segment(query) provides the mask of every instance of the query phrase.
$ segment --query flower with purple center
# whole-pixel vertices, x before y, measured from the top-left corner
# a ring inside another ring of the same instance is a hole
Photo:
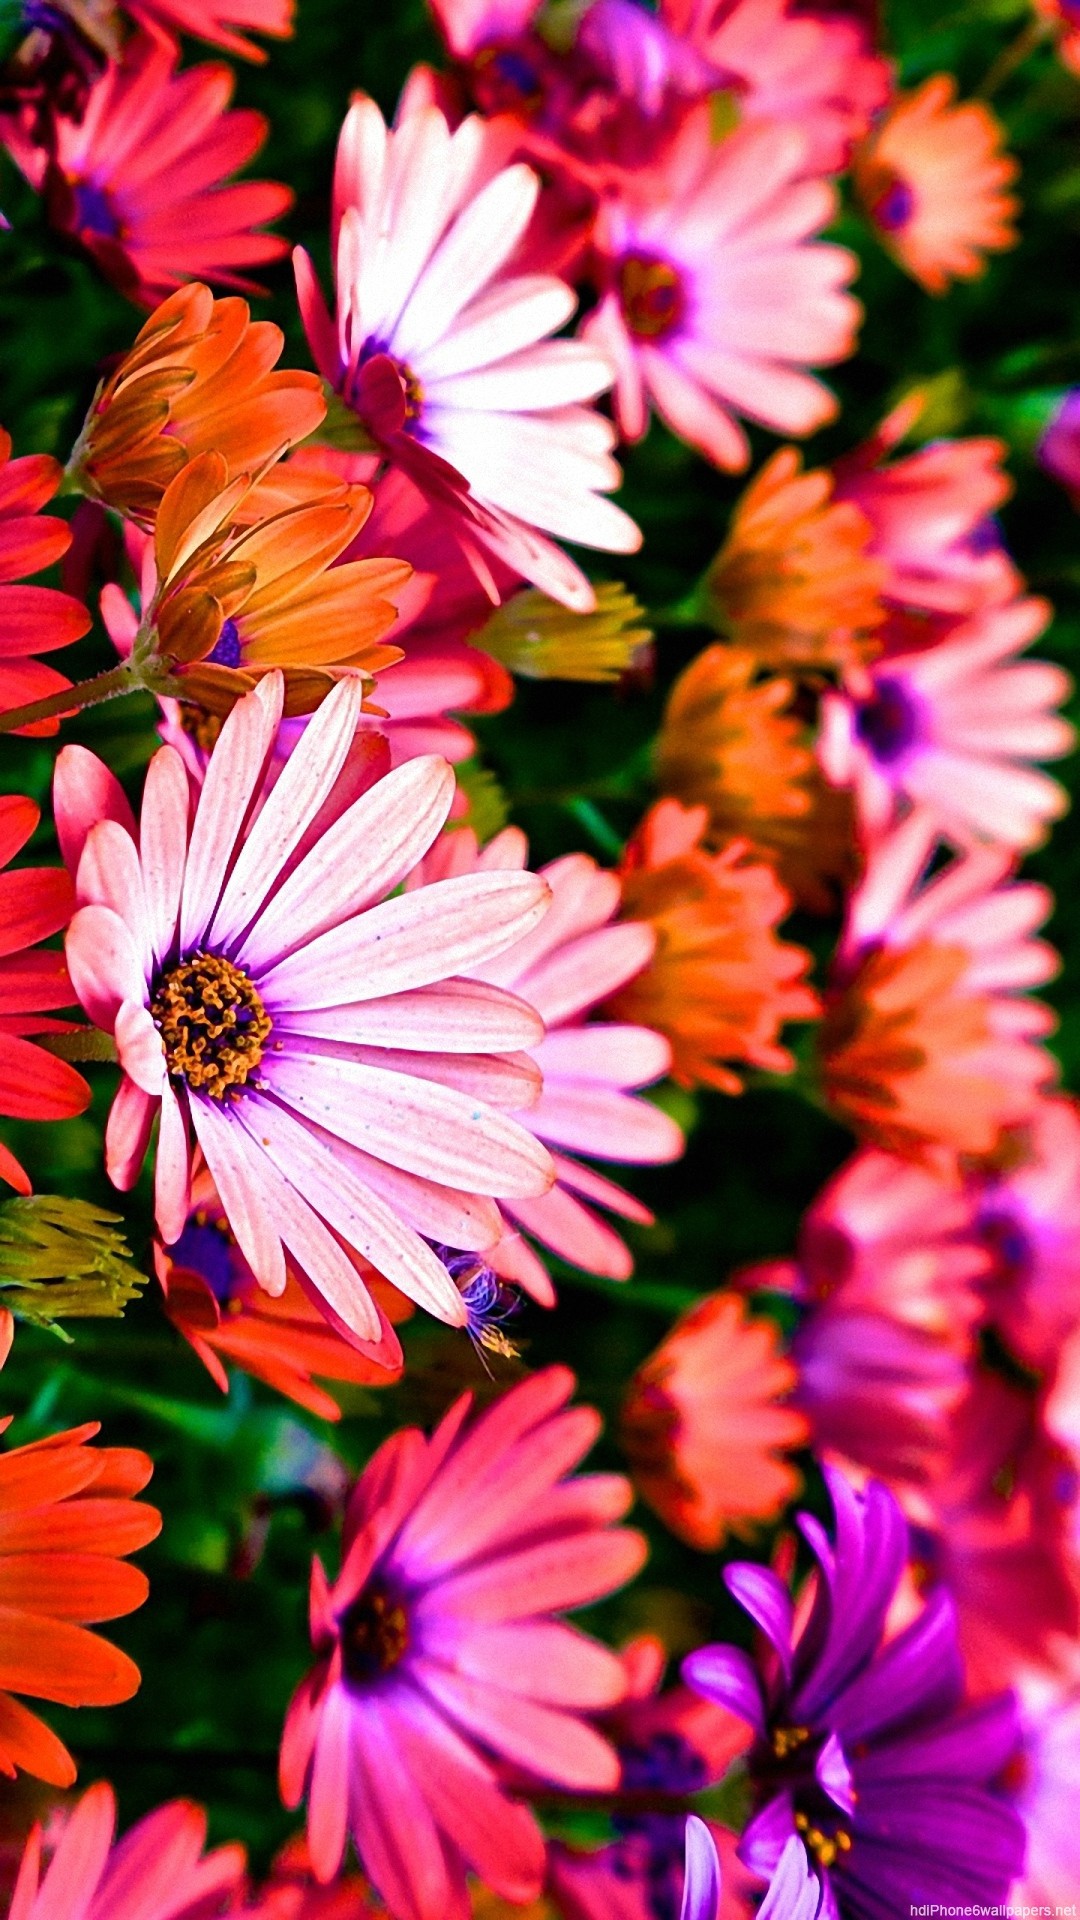
[[[908,1560],[908,1527],[894,1496],[874,1481],[860,1494],[837,1472],[827,1475],[835,1513],[834,1541],[812,1515],[800,1515],[800,1528],[818,1563],[812,1606],[797,1631],[790,1593],[771,1569],[741,1562],[726,1568],[726,1583],[770,1643],[758,1665],[744,1651],[724,1646],[702,1647],[683,1663],[686,1681],[706,1698],[741,1715],[756,1733],[748,1764],[757,1807],[739,1848],[750,1870],[769,1876],[779,1865],[793,1834],[801,1837],[823,1877],[825,1912],[845,1920],[904,1920],[918,1903],[1002,1901],[1024,1861],[1024,1827],[999,1782],[1017,1749],[1018,1723],[1011,1694],[965,1707],[955,1608],[950,1595],[938,1591],[908,1628],[886,1641],[886,1621]]]

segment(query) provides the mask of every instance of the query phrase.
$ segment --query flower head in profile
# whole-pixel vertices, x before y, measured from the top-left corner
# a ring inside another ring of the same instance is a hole
[[[745,128],[716,144],[707,107],[690,114],[673,150],[651,183],[648,197],[610,197],[598,214],[595,241],[604,261],[603,297],[582,328],[586,339],[608,354],[617,371],[615,400],[620,429],[629,441],[643,436],[652,406],[676,434],[724,469],[741,471],[749,462],[749,444],[737,415],[783,432],[805,435],[835,416],[836,399],[806,368],[839,362],[852,351],[860,309],[846,288],[856,268],[852,254],[815,238],[834,214],[834,190],[822,179],[803,179],[805,144],[796,129],[774,125]]]
[[[633,1376],[623,1409],[620,1432],[639,1492],[672,1531],[703,1551],[715,1551],[731,1534],[745,1537],[761,1524],[775,1520],[801,1487],[799,1474],[785,1455],[804,1444],[808,1431],[804,1417],[787,1403],[798,1379],[794,1366],[783,1356],[778,1328],[769,1319],[751,1318],[737,1293],[721,1292],[707,1296],[688,1311]]]
[[[384,454],[437,504],[484,578],[489,553],[567,605],[589,612],[594,604],[592,589],[555,540],[621,552],[637,550],[641,534],[625,513],[604,497],[619,483],[612,426],[588,404],[612,384],[608,358],[591,345],[549,337],[570,318],[577,301],[570,287],[550,274],[514,274],[508,265],[533,213],[541,183],[523,163],[506,166],[480,119],[471,115],[452,132],[440,107],[407,97],[391,130],[372,99],[357,97],[342,128],[335,179],[334,234],[337,324],[326,310],[311,261],[301,248],[295,256],[301,309],[316,365]]]
[[[644,608],[621,583],[611,581],[596,583],[596,607],[592,613],[573,612],[537,589],[524,589],[512,595],[490,614],[474,636],[475,643],[514,673],[526,679],[553,679],[594,683],[617,681],[624,673],[639,671],[650,659],[653,637]]]
[[[284,1292],[288,1262],[354,1336],[378,1343],[384,1324],[358,1269],[356,1255],[444,1321],[463,1326],[467,1309],[429,1240],[470,1251],[495,1244],[502,1227],[494,1199],[542,1194],[553,1179],[547,1151],[505,1111],[523,1108],[538,1089],[539,1073],[517,1050],[540,1039],[540,1018],[515,996],[465,977],[538,923],[550,898],[545,882],[526,872],[469,875],[389,899],[444,824],[455,792],[451,768],[434,756],[410,762],[359,793],[353,748],[361,688],[347,680],[328,696],[268,794],[262,786],[281,722],[283,678],[271,673],[228,716],[194,806],[184,761],[166,746],[149,763],[138,829],[115,778],[84,748],[66,747],[56,766],[56,819],[80,903],[68,933],[68,964],[88,1016],[114,1038],[123,1073],[106,1132],[106,1168],[121,1189],[135,1182],[157,1117],[155,1201],[159,1233],[170,1247],[188,1224],[193,1132],[236,1240],[258,1283],[274,1296]],[[371,777],[371,762],[360,761],[360,787]]]
[[[994,515],[1012,493],[1012,482],[1002,466],[1006,451],[1003,441],[990,438],[935,439],[893,460],[888,457],[924,415],[927,395],[917,390],[892,409],[870,438],[834,467],[834,498],[854,504],[871,524],[870,555],[885,567],[883,594],[890,606],[931,616],[964,617],[1016,598],[1023,585],[999,534]]]
[[[40,511],[55,496],[64,475],[58,463],[46,454],[11,459],[11,437],[0,428],[0,710],[10,710],[64,689],[71,683],[55,669],[40,662],[35,656],[62,648],[79,639],[90,627],[90,617],[82,603],[56,588],[25,583],[25,578],[57,562],[70,547],[71,533],[66,521]],[[56,732],[57,722],[53,719],[27,729],[35,734]]]
[[[205,1853],[207,1822],[202,1810],[190,1802],[176,1801],[163,1805],[136,1823],[118,1843],[115,1838],[117,1809],[113,1789],[104,1781],[92,1786],[64,1817],[52,1856],[42,1872],[42,1832],[36,1825],[25,1846],[8,1920],[118,1920],[121,1913],[143,1920],[198,1920],[241,1896],[245,1871],[245,1850],[234,1843]]]
[[[118,1216],[72,1196],[37,1193],[0,1202],[0,1300],[3,1310],[23,1321],[60,1331],[60,1322],[74,1318],[118,1318],[142,1286],[144,1277],[131,1263],[131,1253]]]
[[[1020,996],[1019,990],[1044,983],[1058,970],[1057,954],[1033,936],[1051,907],[1045,888],[1012,879],[1013,860],[1005,849],[975,847],[926,877],[940,838],[933,816],[916,810],[873,849],[861,884],[852,898],[818,1042],[823,1091],[832,1109],[864,1139],[903,1155],[949,1161],[953,1155],[993,1155],[1005,1130],[1029,1119],[1054,1072],[1053,1060],[1039,1043],[1054,1027],[1047,1006]]]
[[[616,1526],[630,1502],[630,1485],[612,1474],[565,1478],[596,1439],[600,1422],[592,1409],[566,1407],[575,1379],[565,1368],[553,1367],[521,1383],[470,1422],[468,1395],[454,1405],[429,1440],[415,1429],[398,1432],[374,1456],[356,1484],[346,1515],[341,1571],[332,1583],[314,1563],[310,1619],[317,1664],[293,1697],[283,1736],[280,1779],[287,1806],[308,1799],[308,1843],[316,1876],[328,1881],[340,1866],[350,1830],[362,1865],[399,1920],[440,1920],[463,1911],[466,1872],[472,1870],[500,1896],[523,1903],[538,1898],[544,1877],[544,1841],[533,1815],[502,1783],[507,1769],[519,1780],[580,1792],[612,1790],[620,1778],[617,1754],[582,1716],[617,1702],[626,1686],[617,1656],[556,1617],[610,1592],[637,1573],[646,1552],[641,1535]]]
[[[237,297],[215,299],[207,287],[197,282],[177,290],[156,309],[114,371],[99,385],[68,468],[86,492],[146,527],[152,527],[165,490],[187,462],[210,451],[225,459],[227,481],[261,472],[269,462],[319,427],[327,412],[317,375],[275,368],[284,343],[280,329],[266,321],[251,321],[248,303]]]
[[[12,1778],[21,1770],[62,1788],[75,1780],[75,1764],[63,1743],[15,1694],[75,1707],[111,1705],[131,1698],[140,1684],[139,1671],[130,1658],[87,1627],[128,1614],[144,1603],[148,1590],[147,1578],[124,1558],[157,1537],[160,1514],[133,1498],[151,1478],[152,1462],[134,1449],[92,1446],[99,1424],[91,1423],[0,1454],[0,1616],[4,1624],[0,1663],[0,1772]],[[0,1359],[10,1350],[13,1322],[6,1312],[0,1315]]]
[[[793,1059],[777,1038],[786,1021],[815,1018],[819,1000],[805,981],[811,958],[802,948],[778,940],[775,929],[791,904],[773,869],[745,841],[735,841],[713,854],[701,845],[708,821],[705,808],[685,808],[669,798],[654,805],[629,843],[621,872],[624,914],[655,929],[656,949],[648,965],[614,994],[607,1005],[612,1017],[640,1023],[666,1036],[672,1047],[672,1075],[682,1086],[707,1085],[733,1094],[743,1086],[731,1063],[782,1073],[792,1069]]]
[[[689,1655],[682,1671],[695,1691],[742,1716],[755,1734],[749,1758],[755,1813],[740,1842],[740,1856],[756,1873],[772,1874],[794,1835],[802,1839],[826,1891],[827,1910],[847,1920],[904,1920],[918,1902],[1004,1900],[1024,1857],[1024,1828],[1001,1783],[1018,1745],[1019,1728],[1013,1698],[1003,1694],[976,1707],[963,1707],[964,1681],[952,1600],[940,1591],[905,1630],[887,1640],[886,1619],[906,1569],[908,1526],[891,1493],[872,1481],[861,1495],[836,1471],[827,1476],[835,1515],[833,1539],[814,1516],[800,1515],[801,1529],[818,1565],[810,1602],[797,1625],[790,1593],[775,1573],[761,1565],[733,1564],[725,1570],[726,1584],[760,1630],[763,1650],[757,1661],[734,1647],[710,1646]]]
[[[68,925],[76,901],[70,880],[62,868],[10,868],[9,863],[35,833],[40,810],[26,797],[7,795],[0,797],[0,867],[8,869],[0,873],[0,1114],[18,1120],[53,1121],[78,1116],[89,1103],[90,1091],[84,1078],[66,1061],[47,1053],[36,1041],[46,1033],[67,1031],[69,1023],[55,1018],[55,1010],[71,1006],[76,998],[62,952],[39,944]],[[0,1144],[0,1176],[25,1194],[30,1192],[29,1180],[8,1148]]]
[[[857,197],[882,241],[902,268],[932,294],[944,294],[954,281],[978,279],[985,271],[987,253],[1009,249],[1017,243],[1016,218],[1020,205],[1012,190],[1019,171],[1017,163],[1004,149],[1002,124],[983,101],[956,102],[956,80],[949,74],[934,74],[911,93],[899,95],[854,156],[853,179]]]
[[[984,609],[930,646],[910,652],[890,652],[882,661],[848,675],[847,692],[826,694],[818,752],[826,775],[839,786],[852,786],[863,828],[872,839],[884,832],[905,806],[922,806],[934,815],[942,831],[961,843],[974,838],[1021,851],[1039,845],[1069,804],[1065,789],[1030,761],[1067,755],[1075,742],[1074,728],[1056,711],[1071,689],[1070,677],[1054,663],[1017,658],[1043,630],[1052,612],[1045,601],[1027,598]]]
[[[552,910],[539,927],[477,971],[482,979],[514,993],[535,1009],[545,1025],[545,1039],[530,1052],[544,1080],[540,1096],[520,1118],[552,1150],[556,1182],[543,1196],[503,1202],[509,1222],[571,1264],[613,1279],[626,1279],[634,1268],[631,1253],[619,1234],[594,1209],[598,1207],[639,1225],[652,1224],[653,1215],[635,1198],[587,1163],[596,1159],[636,1165],[664,1164],[681,1157],[685,1140],[675,1121],[638,1092],[666,1074],[672,1054],[665,1037],[643,1025],[607,1017],[602,1002],[646,965],[656,940],[645,923],[617,920],[621,896],[619,880],[584,854],[569,854],[540,870],[553,896]],[[508,828],[480,851],[470,829],[444,836],[420,871],[422,875],[521,869],[527,857],[527,844],[521,832]],[[556,1297],[547,1270],[527,1240],[511,1231],[490,1258],[495,1269],[548,1306]]]
[[[82,120],[56,116],[51,149],[37,143],[22,124],[9,120],[3,137],[30,184],[45,194],[51,225],[79,241],[109,280],[140,305],[151,307],[185,281],[199,279],[257,293],[249,271],[282,256],[286,243],[261,229],[289,208],[291,190],[272,182],[231,183],[228,177],[254,157],[267,134],[264,116],[250,109],[229,109],[235,78],[229,67],[208,65],[177,72],[178,49],[170,39],[138,34],[91,90]]]
[[[386,1324],[405,1317],[410,1305],[362,1262],[359,1268],[366,1288],[383,1311],[383,1338],[375,1344],[348,1337],[326,1317],[294,1272],[288,1270],[283,1293],[272,1297],[259,1286],[233,1235],[205,1166],[196,1165],[192,1179],[191,1209],[183,1231],[171,1249],[155,1246],[155,1265],[170,1318],[223,1392],[230,1390],[226,1361],[323,1419],[335,1421],[341,1417],[341,1405],[319,1381],[371,1387],[391,1385],[401,1376],[401,1354]]]
[[[803,473],[800,453],[790,446],[777,451],[756,476],[734,509],[727,540],[708,570],[703,586],[703,603],[711,619],[767,667],[843,667],[875,651],[874,634],[886,616],[880,595],[887,575],[883,564],[869,553],[873,526],[857,504],[833,498],[833,476],[823,468]]]

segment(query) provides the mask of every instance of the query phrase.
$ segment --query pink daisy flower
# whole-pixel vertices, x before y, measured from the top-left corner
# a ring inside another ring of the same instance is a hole
[[[539,1897],[544,1871],[544,1839],[531,1811],[512,1795],[511,1781],[581,1792],[612,1790],[619,1780],[614,1748],[580,1716],[615,1703],[626,1689],[622,1665],[614,1654],[553,1616],[598,1599],[634,1576],[646,1556],[641,1535],[615,1526],[631,1502],[630,1484],[618,1474],[564,1479],[594,1442],[601,1424],[593,1409],[565,1407],[575,1383],[570,1371],[555,1366],[521,1383],[467,1425],[470,1396],[456,1402],[429,1440],[414,1428],[397,1433],[378,1451],[356,1484],[346,1515],[341,1572],[329,1583],[318,1559],[312,1568],[311,1621],[317,1664],[298,1689],[287,1714],[281,1750],[281,1785],[287,1807],[308,1798],[308,1844],[316,1876],[327,1881],[340,1866],[350,1830],[363,1866],[398,1920],[467,1920],[466,1872],[471,1869],[501,1897],[524,1903]]]
[[[1018,660],[1016,656],[1042,632],[1052,612],[1045,601],[1028,597],[982,611],[928,648],[889,655],[871,667],[848,673],[848,693],[829,694],[824,704],[818,754],[827,777],[834,785],[853,788],[863,826],[873,838],[885,830],[905,803],[932,810],[943,833],[963,842],[974,837],[1021,851],[1039,845],[1069,804],[1065,789],[1029,761],[1066,755],[1074,744],[1074,729],[1055,710],[1072,687],[1068,674],[1051,662]]]
[[[816,10],[785,0],[663,0],[660,15],[712,65],[716,82],[735,91],[741,119],[750,123],[771,122],[798,127],[807,139],[807,172],[837,173],[846,166],[853,146],[868,130],[875,112],[887,102],[891,87],[890,64],[872,48],[866,28],[858,19],[825,5]]]
[[[152,306],[187,280],[199,279],[252,292],[261,291],[245,271],[280,257],[287,249],[281,238],[256,230],[280,216],[293,203],[290,188],[272,182],[227,183],[227,177],[248,163],[263,144],[268,126],[262,115],[250,109],[227,110],[235,85],[230,67],[208,64],[177,73],[178,48],[169,40],[139,34],[91,90],[82,121],[56,117],[54,152],[36,144],[24,125],[8,119],[2,137],[30,184],[46,195],[51,224],[79,239],[109,279],[140,305]]]
[[[170,1802],[146,1816],[115,1842],[116,1802],[112,1787],[102,1781],[90,1788],[62,1820],[60,1836],[44,1874],[42,1870],[42,1832],[36,1824],[26,1844],[7,1920],[199,1920],[241,1895],[245,1870],[244,1849],[232,1844],[205,1854],[207,1823],[201,1808],[185,1801]]]
[[[1028,1850],[1023,1881],[1011,1896],[1016,1904],[1056,1907],[1073,1903],[1080,1880],[1080,1833],[1076,1815],[1078,1790],[1080,1786],[1080,1677],[1074,1672],[1068,1686],[1030,1688],[1021,1708],[1024,1743],[1023,1781],[1019,1803],[1028,1831]]]
[[[628,1279],[634,1263],[622,1237],[593,1210],[599,1206],[639,1225],[650,1225],[653,1217],[646,1207],[578,1157],[645,1165],[675,1161],[685,1148],[681,1130],[669,1116],[636,1093],[664,1076],[672,1063],[668,1040],[646,1027],[590,1018],[597,1006],[646,966],[655,946],[655,932],[642,922],[615,923],[621,900],[620,881],[583,854],[570,854],[540,870],[552,893],[552,907],[543,924],[476,971],[479,977],[533,1005],[545,1024],[545,1038],[529,1051],[543,1077],[543,1091],[520,1120],[551,1149],[557,1180],[543,1196],[503,1201],[502,1212],[517,1227],[570,1264],[611,1279]],[[470,829],[443,836],[417,875],[426,882],[450,873],[522,871],[527,859],[527,841],[517,829],[507,829],[479,852]],[[520,1233],[513,1233],[488,1257],[491,1268],[547,1306],[554,1304],[555,1292],[544,1264]]]
[[[993,1267],[992,1318],[1010,1350],[1026,1366],[1037,1369],[1051,1368],[1065,1341],[1080,1325],[1080,1108],[1072,1098],[1061,1097],[1040,1101],[1019,1152],[1000,1173],[975,1190],[973,1200],[978,1226]]]
[[[386,454],[452,521],[461,543],[485,576],[487,551],[570,606],[590,611],[595,599],[587,580],[548,535],[609,551],[635,551],[642,536],[632,520],[604,496],[620,483],[611,425],[588,404],[612,384],[607,355],[582,341],[550,339],[576,309],[573,290],[550,274],[512,274],[508,265],[535,210],[541,182],[527,165],[502,165],[505,144],[472,115],[452,132],[440,107],[408,94],[391,130],[370,98],[356,98],[342,128],[335,176],[333,237],[338,321],[332,323],[307,252],[295,252],[298,298],[315,363]]]
[[[92,754],[70,745],[57,760],[56,823],[80,903],[68,931],[68,968],[88,1017],[114,1037],[123,1075],[108,1122],[105,1163],[116,1186],[135,1182],[155,1116],[160,1117],[155,1176],[156,1222],[167,1246],[182,1235],[188,1211],[193,1130],[244,1258],[268,1293],[284,1291],[287,1255],[332,1313],[360,1339],[380,1340],[382,1321],[349,1253],[360,1255],[405,1293],[451,1324],[464,1325],[468,1310],[428,1240],[471,1251],[494,1245],[502,1228],[493,1197],[528,1198],[546,1190],[554,1172],[545,1148],[504,1110],[521,1110],[539,1089],[539,1070],[515,1050],[536,1044],[543,1028],[534,1010],[503,990],[461,978],[535,926],[551,897],[544,881],[522,872],[468,875],[388,900],[443,826],[454,796],[453,772],[438,758],[414,760],[358,794],[352,751],[362,691],[357,681],[341,681],[324,702],[268,795],[261,792],[282,716],[283,677],[275,672],[237,704],[224,726],[195,806],[181,756],[164,746],[149,764],[138,828],[116,780]]]
[[[646,430],[651,405],[674,431],[723,469],[742,470],[749,462],[749,444],[735,414],[787,433],[806,435],[836,415],[835,397],[804,369],[840,361],[852,351],[861,308],[845,289],[856,270],[856,258],[844,249],[813,239],[836,211],[836,193],[824,179],[805,179],[805,144],[798,130],[772,125],[741,130],[716,144],[707,108],[691,113],[646,199],[612,197],[601,207],[594,237],[606,264],[603,297],[582,328],[584,337],[608,354],[617,369],[615,406],[623,437],[637,441]]]

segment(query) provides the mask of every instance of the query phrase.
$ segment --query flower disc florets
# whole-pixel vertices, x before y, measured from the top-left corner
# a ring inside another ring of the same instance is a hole
[[[273,1024],[254,985],[245,973],[222,956],[199,952],[165,973],[151,1003],[151,1015],[161,1035],[169,1074],[220,1101],[237,1095],[230,1090],[243,1086],[258,1069]]]
[[[340,1625],[343,1665],[346,1677],[353,1687],[366,1688],[399,1665],[408,1650],[411,1636],[407,1611],[399,1597],[379,1586],[365,1591],[342,1618]]]

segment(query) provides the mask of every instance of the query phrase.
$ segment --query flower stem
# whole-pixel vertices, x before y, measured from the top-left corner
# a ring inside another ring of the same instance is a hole
[[[1049,29],[1046,21],[1035,16],[1027,23],[1020,32],[995,58],[979,86],[975,90],[976,96],[986,100],[992,98],[1012,75],[1027,59],[1045,39]]]
[[[10,733],[40,721],[56,717],[66,717],[84,709],[141,689],[144,682],[129,662],[124,662],[85,681],[14,709],[0,713],[0,734]]]

